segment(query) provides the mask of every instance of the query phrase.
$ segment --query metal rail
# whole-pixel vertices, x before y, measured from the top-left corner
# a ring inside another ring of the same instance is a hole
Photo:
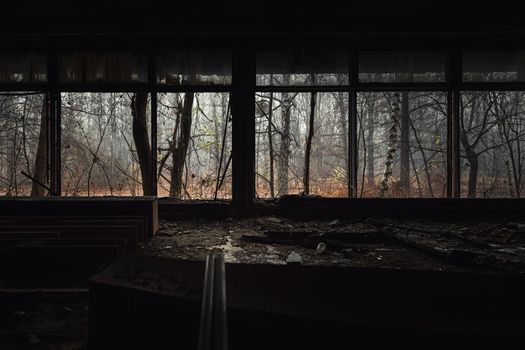
[[[201,313],[200,326],[198,345],[198,350],[227,350],[228,346],[227,327],[226,292],[225,267],[225,261],[222,253],[211,253],[207,256],[204,280],[204,284]]]

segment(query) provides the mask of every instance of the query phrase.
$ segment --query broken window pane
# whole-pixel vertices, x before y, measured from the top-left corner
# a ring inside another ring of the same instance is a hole
[[[185,199],[226,199],[231,198],[232,172],[231,149],[231,116],[228,93],[159,93],[158,98],[157,158],[158,176],[158,196]]]
[[[357,134],[359,159],[358,164],[358,180],[357,197],[446,197],[447,131],[447,117],[446,94],[442,92],[395,92],[373,93],[363,92],[358,94],[358,125]]]
[[[468,51],[463,53],[463,80],[467,82],[486,82],[525,81],[525,49],[518,51]]]
[[[174,85],[227,85],[231,84],[231,54],[220,51],[201,51],[189,50],[176,53],[162,54],[158,56],[157,67],[158,74],[157,82],[161,84]]]
[[[38,180],[44,185],[49,187],[47,168],[47,101],[44,93],[26,92],[13,93],[0,93],[0,194],[12,196],[43,196],[48,195],[48,191],[39,185],[35,184],[26,176],[22,172]]]
[[[62,196],[103,196],[107,195],[124,196],[138,196],[143,194],[141,170],[136,142],[133,131],[132,103],[136,97],[142,107],[135,107],[145,112],[147,134],[151,136],[150,119],[149,94],[122,93],[62,93]],[[150,148],[150,136],[146,140],[142,139],[141,143],[147,141]]]
[[[410,82],[445,82],[445,54],[441,53],[421,52],[364,52],[359,54],[359,82],[401,82],[405,83]]]
[[[47,81],[47,60],[45,55],[33,54],[0,54],[0,82],[4,83],[37,82],[43,82]]]
[[[148,78],[147,75],[148,69],[147,56],[143,54],[123,53],[107,52],[105,53],[69,53],[62,56],[60,62],[60,81],[67,82],[147,82]]]
[[[525,172],[525,155],[522,151],[522,147],[525,147],[525,92],[515,91],[491,91],[489,92],[463,92],[461,102],[460,135],[461,157],[461,195],[470,198],[489,198],[504,197],[519,198],[524,184],[522,176]]]
[[[258,86],[275,86],[328,85],[344,85],[348,84],[349,56],[345,53],[323,52],[304,52],[300,54],[284,51],[269,51],[257,53],[257,64],[256,69]]]
[[[348,149],[348,93],[341,92],[319,93],[271,93],[256,93],[256,195],[260,198],[278,197],[283,195],[303,193],[328,197],[347,197]],[[305,170],[309,160],[309,173],[306,177]],[[311,122],[313,126],[311,140],[309,140]],[[305,182],[308,176],[308,191]]]

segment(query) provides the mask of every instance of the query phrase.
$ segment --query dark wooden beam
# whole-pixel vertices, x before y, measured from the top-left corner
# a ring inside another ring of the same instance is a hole
[[[357,188],[358,159],[357,124],[358,117],[357,112],[357,99],[358,91],[356,88],[358,80],[358,73],[359,69],[358,64],[358,53],[354,51],[350,57],[349,67],[350,77],[349,101],[348,128],[348,137],[349,135],[348,144],[348,197],[358,197]]]
[[[235,214],[240,215],[248,215],[253,214],[255,190],[255,119],[254,115],[256,75],[255,72],[255,51],[249,40],[240,39],[236,44],[233,51],[232,64],[232,74],[235,78],[232,82],[232,140],[233,164],[232,195]]]

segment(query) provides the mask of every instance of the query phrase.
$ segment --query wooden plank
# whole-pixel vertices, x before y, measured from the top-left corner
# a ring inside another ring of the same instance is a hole
[[[142,242],[146,241],[148,237],[147,227],[147,217],[143,216],[144,217],[127,218],[129,217],[117,217],[107,218],[99,217],[90,219],[76,218],[71,218],[63,219],[62,222],[63,224],[72,225],[78,226],[83,225],[87,226],[95,224],[98,225],[113,225],[117,226],[121,225],[128,226],[137,226],[139,234],[139,241]]]
[[[89,227],[75,226],[63,226],[61,229],[60,236],[64,238],[115,238],[125,238],[128,242],[128,248],[132,250],[136,249],[140,243],[139,238],[139,233],[136,226],[93,226]]]
[[[46,226],[42,225],[38,226],[17,226],[9,228],[4,228],[0,227],[0,237],[5,238],[28,238],[32,239],[37,238],[56,238],[60,237],[65,238],[122,238],[127,240],[129,249],[136,249],[138,245],[144,241],[144,231],[140,231],[141,225],[122,225],[114,223],[109,224],[99,223],[99,225],[84,226],[82,225],[62,225]]]
[[[48,246],[118,246],[119,256],[125,254],[127,251],[127,240],[123,238],[38,238],[29,240],[24,238],[23,239],[15,238],[0,238],[0,249],[11,249],[20,246],[25,246],[40,247],[44,248]]]
[[[4,217],[15,218],[24,218],[33,216],[54,217],[60,212],[60,217],[114,217],[118,216],[137,217],[142,217],[146,216],[147,220],[146,227],[147,237],[151,237],[158,231],[157,201],[157,197],[147,196],[140,197],[50,197],[38,198],[4,197],[0,198],[0,212]]]
[[[39,229],[41,230],[12,230],[0,231],[0,239],[8,239],[12,238],[19,239],[25,239],[46,238],[44,239],[58,238],[60,235],[60,231],[56,230],[45,230]]]

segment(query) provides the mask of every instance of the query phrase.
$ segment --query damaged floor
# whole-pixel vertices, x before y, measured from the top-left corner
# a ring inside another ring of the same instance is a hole
[[[228,218],[219,220],[203,219],[172,221],[161,220],[158,235],[140,247],[139,254],[195,260],[204,260],[211,250],[223,250],[228,263],[285,264],[292,253],[298,254],[303,265],[331,265],[396,269],[477,271],[521,274],[525,273],[525,222],[519,220],[500,222],[470,222],[464,221],[441,223],[428,221],[381,219],[371,219],[354,221],[343,219],[321,220],[302,220],[271,216],[261,216],[252,218],[238,219]],[[55,297],[39,293],[19,298],[2,294],[0,349],[85,349],[87,337],[87,295],[70,297]]]
[[[141,254],[197,260],[203,260],[210,251],[215,249],[224,251],[227,262],[285,264],[292,252],[299,254],[303,264],[404,269],[428,269],[432,270],[461,269],[516,273],[525,273],[525,222],[520,221],[496,222],[469,222],[439,223],[427,221],[389,220],[372,219],[353,221],[340,219],[307,221],[271,216],[241,219],[161,221],[159,234],[140,248]]]

